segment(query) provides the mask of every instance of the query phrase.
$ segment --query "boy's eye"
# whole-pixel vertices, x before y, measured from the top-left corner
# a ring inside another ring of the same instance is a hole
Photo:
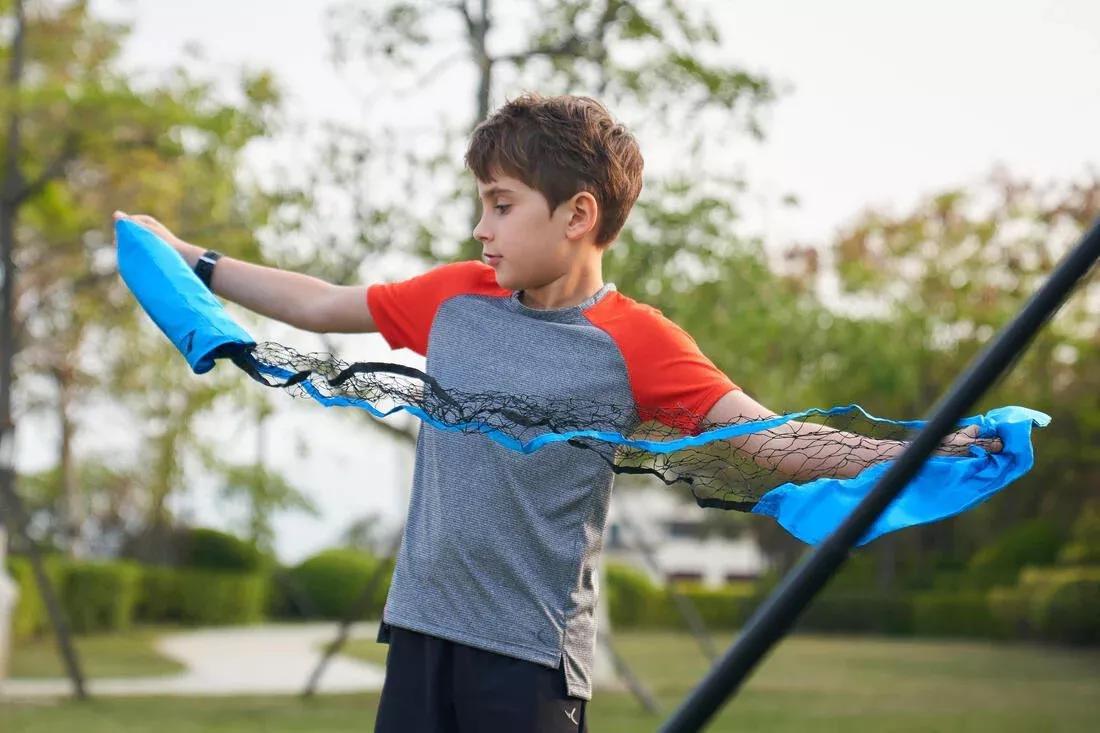
[[[500,204],[492,207],[497,210],[499,214],[504,215],[507,211],[512,205],[509,204]]]

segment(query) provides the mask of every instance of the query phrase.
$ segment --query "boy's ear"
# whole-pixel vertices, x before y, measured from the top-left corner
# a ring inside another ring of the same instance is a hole
[[[567,237],[571,239],[581,239],[590,232],[595,235],[599,212],[598,202],[590,192],[579,192],[563,204],[568,207],[569,217],[566,230]]]

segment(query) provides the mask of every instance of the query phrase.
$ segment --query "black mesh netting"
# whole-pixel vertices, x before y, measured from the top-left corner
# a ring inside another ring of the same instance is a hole
[[[897,422],[873,418],[855,407],[766,418],[748,418],[721,423],[709,422],[684,410],[644,410],[635,406],[576,399],[553,399],[530,395],[461,391],[449,388],[415,368],[383,362],[346,363],[327,353],[300,353],[276,343],[263,343],[235,361],[260,382],[329,404],[368,406],[378,415],[408,408],[435,428],[482,434],[529,453],[549,441],[559,440],[580,450],[596,452],[616,473],[650,475],[667,484],[685,484],[701,506],[751,511],[759,497],[783,483],[802,484],[823,477],[850,477],[871,465],[893,457],[910,430]],[[967,448],[944,446],[939,453],[965,455]],[[721,430],[733,426],[743,426],[735,437],[722,437]],[[695,445],[684,445],[686,436],[694,436]],[[600,435],[576,435],[583,431],[598,431]]]

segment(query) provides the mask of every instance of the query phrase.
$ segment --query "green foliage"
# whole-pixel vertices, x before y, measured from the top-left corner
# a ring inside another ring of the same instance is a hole
[[[605,569],[607,589],[600,601],[609,604],[609,613],[614,625],[629,628],[637,627],[646,616],[648,609],[657,601],[658,589],[644,572],[627,565],[609,563]]]
[[[191,528],[185,533],[182,563],[186,567],[225,571],[252,572],[260,570],[263,565],[263,556],[256,546],[231,534],[208,528]]]
[[[997,585],[1004,585],[1016,582],[1020,570],[1027,565],[1041,565],[1053,562],[1063,542],[1063,534],[1051,520],[1036,519],[1021,524],[1006,531],[992,543],[978,551],[970,560],[968,576],[976,586],[988,588]]]
[[[12,625],[12,634],[14,639],[23,639],[37,636],[48,629],[48,615],[40,594],[29,559],[21,556],[9,556],[6,561],[8,570],[15,584],[19,595],[13,610]],[[56,589],[62,576],[60,563],[55,558],[49,558],[44,562],[46,573],[52,585]]]
[[[913,632],[913,603],[908,595],[841,588],[830,589],[819,596],[798,622],[798,628],[805,631],[847,631],[900,634]],[[615,626],[626,628],[684,628],[685,622],[676,607],[670,589],[657,587],[638,571],[628,567],[610,566],[607,573],[608,588],[603,602],[609,602],[612,621]],[[740,628],[770,590],[769,583],[738,583],[712,589],[691,585],[678,585],[675,590],[690,601],[709,628],[726,630]]]
[[[675,590],[687,599],[699,614],[708,629],[721,630],[737,629],[743,626],[762,598],[758,591],[752,583],[737,583],[715,588],[705,588],[692,585],[678,586]],[[664,607],[674,610],[676,605],[666,589]],[[686,628],[686,623],[678,613],[675,618],[676,625],[667,628]]]
[[[232,625],[256,623],[263,620],[268,594],[268,577],[262,573],[248,572],[223,572],[185,568],[147,567],[142,571],[140,600],[137,606],[137,619],[147,623],[178,623],[186,625]]]
[[[60,507],[83,507],[81,516],[63,517],[76,528],[83,524],[115,531],[132,528],[134,514],[145,515],[151,524],[168,525],[168,496],[182,484],[184,459],[203,448],[192,427],[195,417],[232,392],[224,375],[202,383],[164,365],[179,358],[135,304],[118,277],[109,216],[113,209],[153,212],[184,237],[214,238],[223,251],[259,259],[255,230],[263,225],[278,200],[239,175],[245,147],[275,129],[280,99],[275,83],[264,71],[245,74],[238,99],[227,98],[223,86],[196,79],[182,66],[152,82],[133,76],[120,59],[127,27],[97,18],[91,3],[64,0],[34,4],[27,14],[24,75],[7,86],[1,103],[6,114],[17,111],[22,130],[18,178],[7,183],[17,198],[19,223],[14,257],[19,266],[19,293],[33,307],[16,309],[15,333],[22,334],[14,360],[15,384],[27,404],[56,415],[62,424],[58,476],[43,476],[57,502],[33,506],[34,524],[46,534],[58,534]],[[134,437],[150,441],[137,468],[111,466],[103,481],[88,481],[70,447],[79,442],[83,404],[105,400],[136,413]],[[13,31],[0,39],[0,55],[11,56]]]
[[[1033,631],[1030,622],[1030,595],[1026,590],[1016,586],[995,587],[987,592],[987,600],[993,623],[994,634],[1007,638],[1021,639],[1033,636]]]
[[[223,482],[220,496],[227,501],[240,501],[247,507],[246,535],[254,545],[268,550],[272,548],[274,540],[272,520],[275,513],[295,511],[305,513],[311,516],[318,516],[318,509],[308,497],[289,483],[281,473],[268,467],[252,464],[240,465],[226,463],[219,466]],[[261,430],[270,408],[264,404],[259,411],[261,416],[257,422],[257,429]]]
[[[353,549],[338,548],[326,550],[304,561],[289,572],[291,580],[309,600],[315,611],[323,618],[342,619],[356,604],[378,566],[378,560],[365,553]],[[376,587],[362,618],[379,618],[384,605],[392,572],[392,561],[387,559],[383,577]]]
[[[48,558],[46,569],[68,620],[76,633],[126,630],[135,621],[154,624],[218,625],[255,623],[264,620],[269,592],[269,578],[261,572],[231,572],[186,568],[143,566],[124,562],[114,563],[78,562]],[[19,640],[50,631],[49,621],[27,558],[10,556],[7,566],[19,589],[20,597],[14,610],[13,636]]]
[[[1058,559],[1061,564],[1072,565],[1100,565],[1100,502],[1094,501],[1085,505],[1072,527],[1069,540],[1059,554]]]
[[[1069,247],[1100,214],[1100,175],[1088,171],[1072,180],[1037,183],[1001,173],[970,189],[936,192],[902,215],[871,210],[857,219],[829,245],[842,291],[877,307],[854,325],[853,337],[863,330],[864,338],[837,338],[853,400],[874,405],[881,414],[922,414],[967,363],[1022,306]],[[1100,343],[1092,336],[1100,330],[1100,317],[1090,305],[1100,293],[1100,279],[1093,273],[976,409],[1003,404],[1029,405],[1055,416],[1050,426],[1036,435],[1036,463],[1030,474],[989,503],[943,525],[913,531],[926,541],[913,543],[911,552],[925,552],[933,542],[962,556],[993,543],[1006,528],[1040,517],[1062,530],[1079,516],[1082,505],[1095,494],[1100,457],[1100,373],[1094,366],[1100,356]],[[1013,582],[1011,557],[990,565],[994,577],[982,582]],[[1085,548],[1066,548],[1066,552],[1083,561],[1091,556]],[[863,367],[882,373],[873,382],[863,379]],[[1050,548],[1049,534],[1036,545],[1041,554]],[[1030,559],[1020,556],[1024,562],[1051,562],[1054,558]]]
[[[67,562],[64,567],[60,593],[62,604],[72,630],[76,633],[86,633],[104,631],[123,631],[131,626],[139,591],[140,569],[136,566],[126,563],[99,563]]]
[[[964,592],[928,592],[914,594],[912,599],[913,609],[913,633],[918,636],[940,637],[951,636],[978,638],[1000,635],[1000,629],[996,623],[988,594],[980,591]]]
[[[881,592],[868,585],[873,573],[872,556],[858,559],[817,597],[797,622],[796,629],[809,632],[850,633],[987,638],[1009,636],[1009,626],[993,614],[991,601],[984,592]],[[607,571],[607,590],[602,602],[609,602],[613,625],[622,628],[682,629],[686,626],[674,603],[669,589],[656,586],[640,571],[627,566],[611,565]],[[766,578],[755,583],[747,582],[710,589],[692,585],[677,586],[677,591],[691,602],[710,630],[730,630],[740,628],[774,587],[774,581]]]
[[[1038,606],[1033,609],[1035,627],[1042,638],[1056,641],[1083,644],[1100,644],[1100,567],[1097,572],[1067,579],[1053,587]]]
[[[606,572],[607,588],[600,601],[610,604],[609,611],[614,626],[624,628],[659,628],[672,629],[685,628],[686,624],[673,597],[673,589],[658,587],[642,572],[630,566],[618,564],[609,564]],[[712,589],[693,584],[680,584],[675,587],[675,592],[690,602],[708,627],[715,629],[735,629],[742,625],[759,600],[758,590],[753,583],[741,583]]]
[[[136,618],[143,623],[180,623],[182,619],[179,576],[180,570],[176,568],[159,566],[145,566],[141,576],[139,598],[135,611]]]
[[[831,591],[827,589],[817,597],[798,620],[795,628],[805,631],[881,633],[888,634],[908,634],[913,632],[913,606],[911,597],[905,594],[876,591]]]
[[[1021,574],[1019,583],[1016,587],[996,589],[990,593],[990,606],[998,625],[1013,635],[1043,640],[1076,643],[1100,643],[1100,566],[1081,566],[1077,567],[1028,567]]]

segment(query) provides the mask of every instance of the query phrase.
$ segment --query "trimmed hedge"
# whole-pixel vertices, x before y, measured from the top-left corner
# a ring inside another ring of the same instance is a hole
[[[976,553],[968,564],[968,577],[971,582],[985,588],[1015,583],[1021,570],[1027,565],[1046,565],[1054,562],[1064,541],[1063,532],[1052,522],[1045,519],[1035,519],[1008,530],[993,543]]]
[[[186,625],[232,625],[256,623],[263,620],[267,601],[269,582],[265,575],[258,573],[224,572],[187,568],[145,567],[141,577],[141,599],[137,607],[137,619],[147,623],[178,623]]]
[[[913,607],[913,633],[918,636],[991,638],[1001,638],[1008,635],[1006,630],[997,623],[991,605],[989,593],[972,591],[968,592],[928,592],[915,594],[912,599]]]
[[[296,590],[306,596],[313,611],[321,618],[342,619],[349,613],[362,594],[378,566],[379,560],[361,551],[344,548],[337,548],[324,551],[307,559],[287,573]],[[361,618],[379,618],[387,596],[393,568],[393,561],[387,559],[383,574]]]
[[[1007,633],[1015,637],[1079,644],[1100,644],[1100,566],[1076,567],[1029,567],[1021,573],[1019,586],[996,589],[990,593],[990,604],[997,625]]]
[[[1066,565],[1100,565],[1100,502],[1092,502],[1084,507],[1075,521],[1071,530],[1070,541],[1062,549],[1059,555],[1059,563]]]
[[[19,595],[13,608],[12,637],[18,640],[34,637],[46,630],[48,626],[47,613],[38,590],[30,561],[23,557],[8,556],[6,564],[9,572],[16,585]],[[56,588],[59,576],[58,566],[53,562],[48,562],[45,570]]]
[[[246,572],[257,572],[263,568],[263,555],[256,546],[229,533],[207,528],[192,528],[186,532],[181,565],[188,567],[219,571]]]
[[[1043,639],[1078,644],[1100,644],[1100,579],[1095,578],[1077,577],[1056,585],[1042,602],[1033,609],[1035,627]]]
[[[119,631],[129,629],[134,619],[134,609],[137,602],[141,572],[139,567],[128,563],[94,562],[71,563],[65,563],[59,590],[62,605],[73,633],[88,633],[102,631]]]
[[[795,628],[804,631],[859,633],[867,632],[889,634],[911,634],[913,630],[913,603],[911,594],[887,593],[876,591],[835,591],[827,589],[814,600],[799,619]]]
[[[983,591],[951,592],[887,593],[855,589],[853,583],[844,583],[837,587],[831,585],[817,597],[800,618],[795,628],[801,631],[956,637],[1002,638],[1011,636],[1011,626],[993,611],[991,598]],[[609,602],[612,624],[620,628],[658,628],[679,629],[685,626],[668,590],[656,586],[643,572],[630,567],[609,564],[607,571],[607,589],[600,602]],[[694,586],[679,586],[677,590],[693,603],[709,629],[728,630],[740,628],[772,588],[766,581],[758,584],[744,583],[711,589]]]
[[[658,590],[646,574],[639,570],[625,565],[608,564],[605,573],[607,588],[600,601],[609,604],[609,614],[613,625],[624,628],[634,628],[646,625],[653,610],[653,605],[659,603]]]
[[[141,570],[139,566],[123,562],[74,562],[55,557],[44,559],[45,568],[63,611],[74,633],[125,630],[133,624],[134,611],[139,599]],[[24,639],[36,636],[49,630],[49,618],[34,577],[30,561],[24,557],[10,557],[7,564],[9,571],[16,583],[20,594],[14,610],[12,634],[14,639]]]
[[[606,570],[607,590],[601,596],[600,603],[609,603],[609,612],[613,625],[620,628],[683,628],[685,624],[670,589],[657,587],[644,572],[629,566],[610,563]],[[759,599],[753,583],[740,583],[717,589],[710,589],[694,584],[677,584],[675,592],[689,599],[709,629],[736,629],[743,625]]]

